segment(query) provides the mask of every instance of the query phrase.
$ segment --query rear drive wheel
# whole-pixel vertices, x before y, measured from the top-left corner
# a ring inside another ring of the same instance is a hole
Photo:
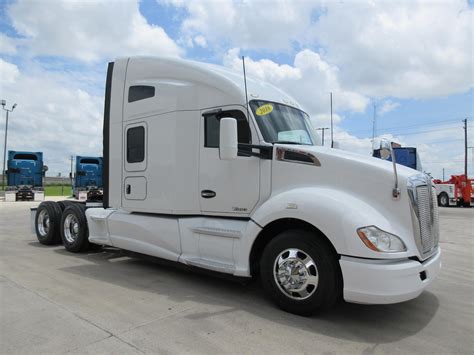
[[[64,246],[68,251],[76,253],[88,250],[89,246],[88,235],[89,237],[87,222],[85,215],[85,207],[81,204],[72,203],[67,206],[62,214],[61,223],[61,236]]]
[[[448,193],[443,192],[439,194],[438,199],[438,205],[444,207],[449,207],[449,198],[447,194]]]
[[[46,245],[50,245],[59,244],[61,240],[60,233],[61,209],[58,204],[52,201],[45,201],[38,206],[35,218],[35,226],[36,234],[38,241],[42,244]]]
[[[64,200],[63,201],[59,201],[57,202],[59,206],[60,206],[62,211],[64,211],[66,207],[70,205],[75,203],[74,201]]]
[[[283,232],[276,237],[266,246],[261,259],[260,274],[263,286],[266,292],[280,308],[288,312],[306,316],[312,315],[320,309],[330,307],[341,298],[342,290],[342,279],[337,257],[327,243],[311,232],[303,230],[289,230]]]

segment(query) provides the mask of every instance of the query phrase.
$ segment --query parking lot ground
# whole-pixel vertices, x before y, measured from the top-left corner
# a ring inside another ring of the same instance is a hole
[[[436,353],[474,353],[474,292],[473,267],[474,209],[453,208],[441,209],[440,220],[443,269],[438,279],[417,299],[400,304],[377,306],[342,304],[331,310],[309,318],[288,314],[278,309],[264,297],[258,283],[243,284],[237,281],[206,275],[141,257],[131,257],[116,249],[108,248],[100,252],[81,254],[69,254],[61,246],[47,247],[38,243],[29,226],[29,208],[38,204],[28,202],[0,203],[0,353],[7,353],[207,353]]]

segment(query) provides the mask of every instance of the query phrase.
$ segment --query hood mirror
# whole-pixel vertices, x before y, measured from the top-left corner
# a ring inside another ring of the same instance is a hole
[[[381,159],[386,160],[390,159],[390,158],[392,155],[392,149],[391,144],[388,140],[382,139],[380,142],[380,155]]]
[[[391,158],[392,162],[395,180],[395,185],[392,191],[392,197],[397,200],[400,198],[401,189],[398,186],[398,176],[396,164],[396,159],[392,146],[392,142],[389,141],[383,138],[380,142],[380,157],[384,160],[388,160]]]

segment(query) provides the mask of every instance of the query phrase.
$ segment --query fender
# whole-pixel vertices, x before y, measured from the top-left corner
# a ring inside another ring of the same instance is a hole
[[[406,223],[401,223],[393,214],[383,210],[378,210],[357,196],[346,192],[322,186],[323,187],[300,187],[273,195],[254,212],[251,218],[256,224],[263,228],[273,221],[285,218],[292,218],[305,221],[320,230],[330,241],[338,254],[364,258],[383,259],[397,259],[409,257],[409,250],[416,250],[416,246],[411,239],[412,231],[407,229]],[[407,251],[398,253],[385,253],[372,251],[363,244],[356,232],[359,227],[374,225],[401,238],[407,246]],[[245,246],[248,250],[242,250],[242,255],[249,255],[256,238],[249,237]],[[384,216],[392,216],[390,220]]]

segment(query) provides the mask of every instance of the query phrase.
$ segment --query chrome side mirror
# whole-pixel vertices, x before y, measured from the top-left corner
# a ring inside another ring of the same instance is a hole
[[[231,160],[237,158],[238,150],[237,125],[236,119],[227,117],[221,119],[220,122],[219,150],[219,155],[221,160]]]
[[[395,181],[395,185],[392,191],[392,196],[393,198],[398,200],[400,197],[401,191],[399,187],[398,186],[398,176],[396,164],[396,158],[392,147],[392,143],[385,139],[380,140],[380,156],[383,160],[387,160],[391,158],[394,172]]]

